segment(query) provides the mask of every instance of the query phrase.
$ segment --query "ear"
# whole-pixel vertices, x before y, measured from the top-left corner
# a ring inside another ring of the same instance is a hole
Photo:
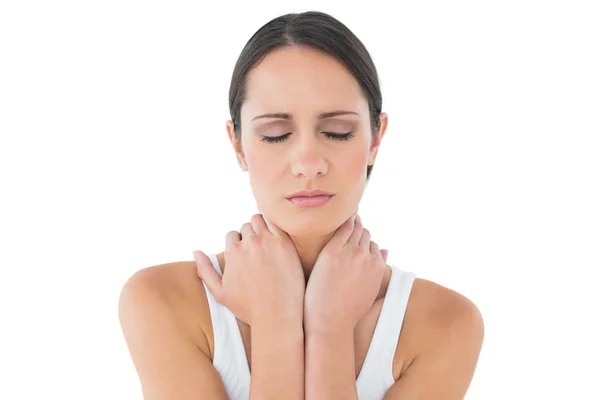
[[[379,116],[380,122],[380,128],[378,133],[374,136],[372,138],[370,149],[369,151],[368,164],[370,166],[374,164],[381,141],[387,129],[388,117],[387,113],[381,112]]]
[[[234,126],[233,121],[229,120],[226,123],[226,128],[229,140],[233,147],[237,158],[238,164],[243,171],[247,171],[248,167],[246,162],[245,155],[242,148],[241,138],[236,139],[234,133]]]

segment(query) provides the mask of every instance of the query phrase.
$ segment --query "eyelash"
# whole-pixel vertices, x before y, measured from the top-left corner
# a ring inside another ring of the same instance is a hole
[[[352,132],[352,131],[342,134],[336,134],[329,132],[322,132],[329,138],[336,140],[349,140],[350,138],[354,136]],[[276,143],[284,141],[291,133],[292,132],[290,132],[286,134],[281,136],[275,137],[271,137],[263,136],[263,140],[262,138],[261,141],[269,143]]]

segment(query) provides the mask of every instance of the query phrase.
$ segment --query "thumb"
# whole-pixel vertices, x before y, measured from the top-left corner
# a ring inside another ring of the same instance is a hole
[[[284,231],[267,218],[264,214],[261,214],[269,230],[275,235],[284,236],[284,237],[288,236],[287,232]]]
[[[386,261],[387,263],[388,251],[387,249],[386,249],[382,249],[381,252],[382,257],[385,263]]]
[[[222,297],[222,276],[213,268],[211,260],[206,254],[196,249],[193,253],[196,264],[198,277],[208,286],[211,293],[216,300],[221,303]]]

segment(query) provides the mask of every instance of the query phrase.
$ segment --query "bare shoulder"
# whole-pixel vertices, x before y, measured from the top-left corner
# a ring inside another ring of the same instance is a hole
[[[212,332],[210,313],[204,287],[196,272],[196,264],[192,261],[179,261],[147,267],[137,271],[125,283],[121,292],[121,299],[131,292],[142,292],[151,297],[166,310],[174,324],[193,343],[204,353],[212,359],[209,341],[206,335]],[[120,301],[120,309],[123,303]]]
[[[479,309],[468,297],[447,287],[426,279],[416,278],[413,285],[406,311],[403,327],[398,344],[398,350],[405,349],[402,365],[399,369],[402,375],[414,362],[418,358],[433,348],[446,345],[458,340],[464,346],[470,346],[475,349],[480,348],[484,330],[483,318]],[[396,353],[401,354],[402,350]]]
[[[194,262],[178,262],[147,267],[134,273],[124,284],[119,297],[119,321],[134,365],[139,377],[144,399],[194,399],[200,392],[211,398],[226,399],[226,392],[220,377],[202,346],[205,341],[202,313],[207,309],[203,305],[206,299],[202,283],[196,275]]]
[[[482,322],[481,315],[477,306],[468,298],[464,295],[447,287],[441,285],[426,279],[416,278],[413,287],[411,294],[412,300],[415,300],[412,305],[424,319],[427,327],[440,329],[469,321],[474,322]]]
[[[400,398],[429,398],[460,399],[464,398],[473,376],[483,342],[484,326],[482,315],[477,306],[467,297],[449,288],[425,279],[417,278],[413,285],[405,316],[405,323],[399,339],[398,349],[408,349],[401,365],[399,376],[395,376],[396,382],[385,395],[384,400]]]

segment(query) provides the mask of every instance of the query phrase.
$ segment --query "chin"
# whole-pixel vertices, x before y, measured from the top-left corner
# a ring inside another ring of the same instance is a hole
[[[259,211],[277,226],[291,236],[300,237],[315,237],[328,235],[337,230],[354,210],[357,206],[351,207],[347,212],[345,210],[349,204],[334,204],[331,202],[321,207],[309,208],[298,208],[290,204],[286,204],[282,207],[269,201],[268,206],[262,207],[258,207]]]
[[[281,215],[272,221],[289,235],[296,237],[313,237],[324,236],[329,234],[337,229],[339,225],[335,223],[336,218],[330,215],[331,218],[324,218],[316,214],[314,218],[289,215]]]

